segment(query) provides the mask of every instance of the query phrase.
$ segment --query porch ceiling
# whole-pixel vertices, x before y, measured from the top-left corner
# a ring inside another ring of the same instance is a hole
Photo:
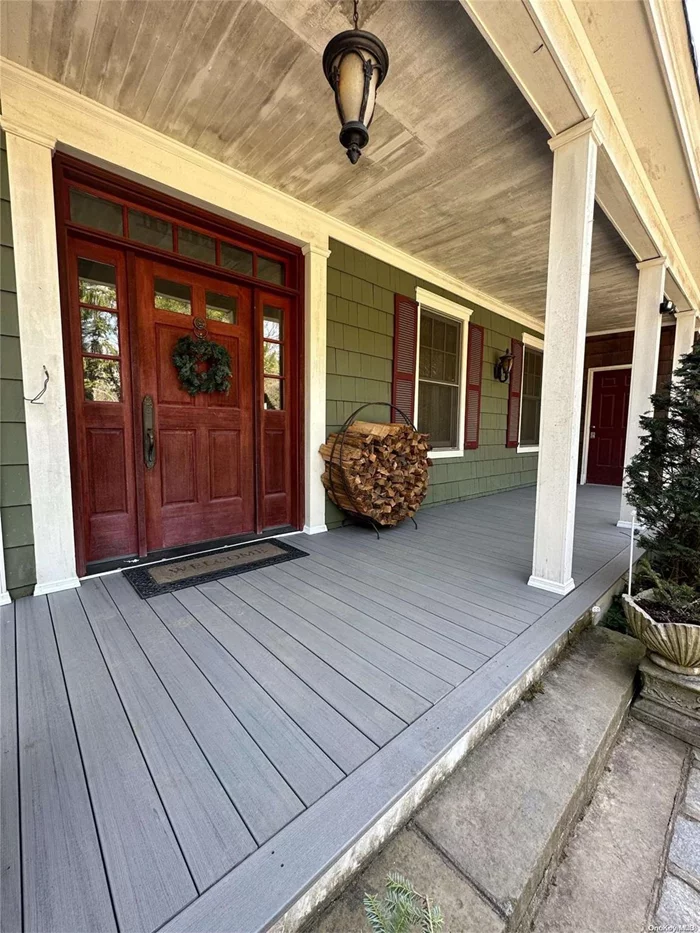
[[[539,319],[544,315],[552,163],[544,128],[462,8],[456,2],[362,0],[362,24],[383,38],[392,58],[389,76],[382,88],[368,151],[353,169],[337,141],[337,123],[332,97],[321,70],[321,53],[330,36],[349,26],[350,0],[228,0],[214,3],[191,0],[148,0],[109,3],[11,0],[5,1],[2,52],[6,57],[356,226]],[[600,210],[595,216],[588,330],[630,327],[634,319],[637,275],[632,254]]]

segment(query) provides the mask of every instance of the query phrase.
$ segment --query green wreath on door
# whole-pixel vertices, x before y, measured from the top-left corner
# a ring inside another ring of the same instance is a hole
[[[186,335],[178,339],[172,352],[172,361],[177,371],[180,385],[189,395],[194,396],[200,393],[222,392],[228,394],[232,377],[231,356],[226,348],[213,340]]]

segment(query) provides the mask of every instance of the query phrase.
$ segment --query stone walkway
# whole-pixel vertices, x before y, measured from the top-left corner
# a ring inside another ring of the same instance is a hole
[[[667,930],[672,927],[679,931],[684,929],[686,933],[695,933],[700,930],[700,750],[694,748],[691,753],[691,763],[675,819],[666,866],[662,882],[659,903],[651,929]]]

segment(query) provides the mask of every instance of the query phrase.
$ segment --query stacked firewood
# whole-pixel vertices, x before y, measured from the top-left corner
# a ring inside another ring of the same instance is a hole
[[[430,448],[428,435],[419,433],[407,424],[378,424],[358,421],[349,426],[344,435],[331,434],[319,450],[327,465],[322,480],[331,501],[344,511],[374,520],[378,525],[393,526],[414,515],[426,495],[428,484],[428,455]]]

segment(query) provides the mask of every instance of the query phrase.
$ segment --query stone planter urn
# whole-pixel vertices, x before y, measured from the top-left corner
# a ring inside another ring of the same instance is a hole
[[[700,748],[700,626],[681,623],[658,623],[631,597],[623,595],[625,613],[631,633],[647,647],[650,655],[640,663],[641,690],[631,709],[635,717]],[[637,598],[644,600],[650,597],[652,591],[648,590],[638,594]]]
[[[623,598],[626,617],[632,634],[649,649],[651,660],[658,665],[675,673],[700,676],[700,626],[682,623],[658,623],[642,608],[634,598],[624,594]],[[638,600],[650,600],[654,590],[646,590],[636,595]]]

